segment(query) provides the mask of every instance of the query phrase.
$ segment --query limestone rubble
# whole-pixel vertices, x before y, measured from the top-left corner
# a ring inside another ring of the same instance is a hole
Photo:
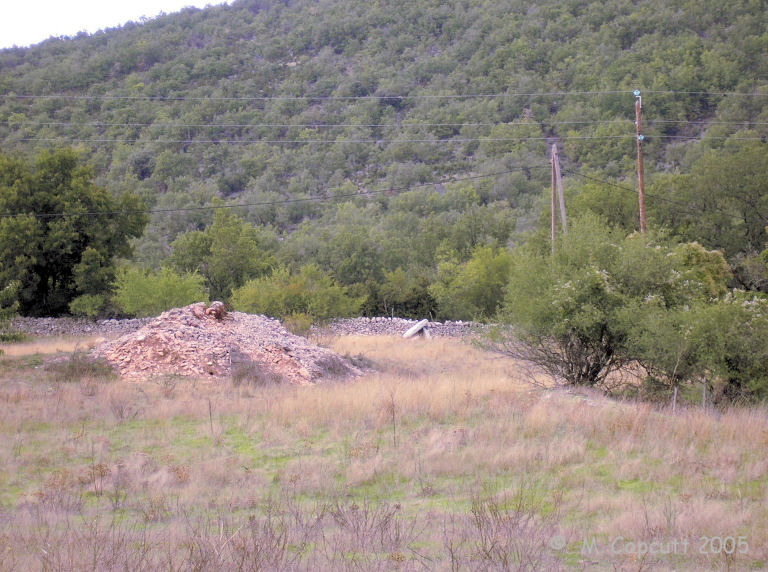
[[[169,310],[139,329],[114,340],[101,343],[93,351],[94,356],[106,359],[126,378],[143,379],[159,375],[178,375],[217,378],[226,378],[241,371],[249,375],[269,376],[298,384],[309,384],[328,377],[356,376],[362,372],[345,359],[329,350],[316,346],[304,338],[291,334],[276,320],[263,316],[231,312],[220,318],[204,313],[200,316],[199,305],[193,305]]]

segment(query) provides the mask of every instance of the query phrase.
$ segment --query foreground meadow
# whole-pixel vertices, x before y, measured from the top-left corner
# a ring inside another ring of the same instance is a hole
[[[296,569],[403,570],[731,570],[762,569],[768,561],[768,413],[762,408],[720,411],[679,408],[675,414],[643,404],[611,401],[598,395],[536,389],[525,383],[518,363],[456,341],[340,336],[320,341],[371,370],[361,380],[333,381],[308,387],[288,386],[246,376],[222,382],[166,377],[143,383],[120,381],[76,353],[17,355],[0,357],[0,570],[292,570]]]

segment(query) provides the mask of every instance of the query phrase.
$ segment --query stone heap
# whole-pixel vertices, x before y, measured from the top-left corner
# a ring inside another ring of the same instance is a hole
[[[253,375],[283,380],[298,384],[313,383],[325,377],[339,377],[359,375],[361,371],[339,355],[310,343],[307,339],[292,334],[283,328],[279,321],[262,316],[236,312],[226,313],[212,312],[201,303],[165,312],[141,328],[112,341],[104,342],[93,349],[93,354],[110,362],[124,378],[145,379],[153,376],[174,374],[187,376],[223,378],[244,372],[244,376]]]

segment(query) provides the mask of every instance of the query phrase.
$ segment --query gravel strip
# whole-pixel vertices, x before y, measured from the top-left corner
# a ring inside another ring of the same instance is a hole
[[[361,317],[335,320],[324,326],[312,328],[316,331],[327,331],[339,335],[376,335],[401,336],[420,320],[384,317],[367,318]],[[444,322],[429,322],[427,325],[430,335],[435,337],[464,338],[474,336],[487,330],[487,326],[475,322],[448,321]]]
[[[112,319],[96,321],[66,317],[52,318],[42,318],[16,317],[11,320],[11,326],[21,332],[38,337],[69,336],[101,336],[110,338],[123,335],[137,330],[150,322],[152,318],[142,319],[124,319],[120,320]]]
[[[100,336],[112,338],[131,333],[150,323],[154,318],[92,321],[67,317],[55,318],[40,318],[19,317],[12,319],[12,326],[22,332],[38,337],[61,336]],[[323,326],[313,326],[313,332],[325,331],[338,335],[377,335],[400,336],[419,321],[417,320],[389,317],[377,317],[373,318],[361,317],[335,320]],[[429,322],[428,327],[431,335],[437,337],[464,338],[483,332],[487,329],[486,325],[473,322],[454,321]]]

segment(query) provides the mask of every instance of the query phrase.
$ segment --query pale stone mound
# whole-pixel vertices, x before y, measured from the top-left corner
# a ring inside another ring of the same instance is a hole
[[[304,338],[291,334],[275,319],[238,312],[223,313],[223,306],[210,313],[204,304],[200,303],[167,311],[140,329],[112,341],[102,343],[92,350],[95,356],[106,359],[126,378],[141,379],[164,374],[219,378],[239,376],[243,379],[250,377],[274,380],[279,379],[298,384],[313,383],[323,378],[354,376],[363,373],[347,360],[329,350],[316,346]]]

